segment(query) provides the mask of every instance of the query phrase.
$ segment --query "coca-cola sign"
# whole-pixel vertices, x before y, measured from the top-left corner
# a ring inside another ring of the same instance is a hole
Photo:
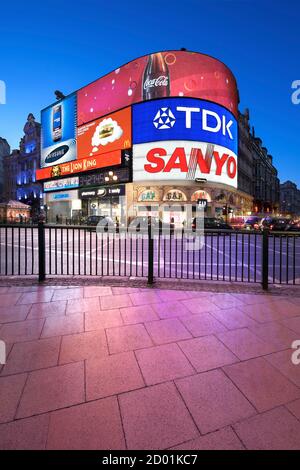
[[[155,79],[146,79],[143,87],[145,91],[148,88],[162,86],[168,86],[169,82],[169,80],[167,76],[163,76],[163,75]]]
[[[221,62],[214,58],[202,54],[185,51],[164,51],[140,57],[118,68],[81,89],[77,93],[78,110],[77,115],[77,125],[80,126],[118,110],[139,102],[162,98],[183,96],[213,101],[223,106],[237,116],[238,95],[236,81],[231,71]]]

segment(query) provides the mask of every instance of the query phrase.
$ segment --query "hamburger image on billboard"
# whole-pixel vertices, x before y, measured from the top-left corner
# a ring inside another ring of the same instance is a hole
[[[118,122],[110,118],[102,120],[98,125],[96,129],[92,138],[92,144],[93,148],[92,152],[98,152],[100,145],[104,146],[117,140],[120,139],[123,134],[123,129],[119,126]]]
[[[130,107],[122,110],[105,117],[98,119],[79,127],[77,131],[77,150],[79,159],[89,157],[101,155],[116,150],[126,149],[131,147],[131,112]]]

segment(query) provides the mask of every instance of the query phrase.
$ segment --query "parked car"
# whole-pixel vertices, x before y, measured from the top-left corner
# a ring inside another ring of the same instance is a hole
[[[234,217],[230,219],[230,225],[233,229],[238,230],[243,229],[245,224],[245,220],[244,217],[240,216],[241,217]]]
[[[261,218],[260,218],[257,216],[251,216],[247,218],[244,223],[243,229],[246,230],[252,231],[259,230],[260,226]]]
[[[300,222],[296,222],[290,221],[290,222],[286,227],[285,231],[292,232],[299,232],[300,235]]]
[[[225,231],[232,231],[232,227],[222,219],[216,218],[209,218],[205,217],[204,220],[204,231],[214,230]],[[195,231],[197,226],[197,224],[200,228],[201,221],[200,219],[198,223],[198,218],[194,218],[192,222],[192,230]]]
[[[269,216],[262,219],[260,227],[262,231],[263,230],[266,229],[270,231],[285,231],[291,220],[286,218],[274,217]]]
[[[115,230],[116,228],[116,224],[111,218],[107,216],[96,215],[92,215],[87,217],[85,221],[85,225],[93,227],[97,226],[99,222],[101,222],[101,226],[104,226],[104,231]]]
[[[140,232],[142,231],[147,232],[150,224],[153,228],[154,232],[166,233],[173,232],[175,227],[174,223],[170,223],[162,222],[159,218],[155,217],[145,216],[138,216],[132,220],[128,227],[128,231],[133,233],[136,232]]]

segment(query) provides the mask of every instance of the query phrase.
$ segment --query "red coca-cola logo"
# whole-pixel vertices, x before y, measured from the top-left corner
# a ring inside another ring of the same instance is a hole
[[[168,77],[163,75],[162,75],[157,78],[153,79],[146,79],[144,83],[144,89],[161,86],[168,86]]]

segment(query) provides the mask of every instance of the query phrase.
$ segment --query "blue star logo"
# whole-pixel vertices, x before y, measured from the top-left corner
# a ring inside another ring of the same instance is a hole
[[[157,130],[158,129],[171,129],[174,125],[176,121],[176,119],[174,115],[169,107],[164,107],[159,109],[155,116],[153,120],[153,123]]]

